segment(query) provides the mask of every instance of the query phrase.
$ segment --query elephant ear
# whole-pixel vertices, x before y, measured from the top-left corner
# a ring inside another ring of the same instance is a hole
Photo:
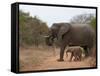
[[[61,26],[58,33],[58,38],[61,40],[63,38],[64,34],[68,32],[70,30],[71,26],[69,23],[61,23]]]

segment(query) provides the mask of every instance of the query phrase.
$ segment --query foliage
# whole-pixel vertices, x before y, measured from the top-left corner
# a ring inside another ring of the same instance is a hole
[[[77,15],[72,18],[70,22],[73,23],[82,23],[83,24],[90,23],[91,20],[94,16],[94,14],[79,14],[81,15]]]
[[[96,31],[96,17],[93,17],[90,22],[90,24]]]
[[[70,21],[70,23],[81,24],[90,24],[93,28],[95,31],[96,27],[96,18],[94,14],[79,14],[81,15],[77,15],[73,17]]]
[[[43,41],[45,41],[43,37],[43,35],[47,35],[48,31],[48,27],[46,23],[40,20],[37,16],[32,17],[28,14],[30,13],[26,13],[20,10],[19,13],[19,30],[20,44],[21,46],[26,45],[33,45],[37,46],[42,44],[42,46],[45,42]]]

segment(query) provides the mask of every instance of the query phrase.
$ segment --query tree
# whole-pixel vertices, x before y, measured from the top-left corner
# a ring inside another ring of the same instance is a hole
[[[75,16],[71,19],[70,23],[77,23],[75,24],[79,23],[86,24],[91,22],[92,18],[94,18],[94,14],[82,14]]]
[[[91,19],[90,24],[94,29],[95,31],[96,29],[96,17],[95,17]]]
[[[19,13],[19,33],[20,37],[19,35],[20,39],[20,44],[21,46],[28,45],[34,45],[35,46],[42,45],[46,42],[43,41],[45,41],[43,37],[41,36],[43,35],[47,35],[48,31],[48,27],[46,23],[41,20],[36,16],[32,17],[28,14],[30,13],[26,13],[20,10]]]

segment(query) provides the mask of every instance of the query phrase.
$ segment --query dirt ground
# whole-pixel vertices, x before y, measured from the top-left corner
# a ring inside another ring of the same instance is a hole
[[[93,65],[92,64],[96,63],[94,59],[91,57],[86,58],[88,59],[84,59],[81,61],[73,61],[69,62],[70,54],[69,54],[67,59],[65,55],[64,56],[64,61],[62,62],[58,62],[57,60],[59,57],[59,49],[55,48],[57,49],[50,49],[52,48],[47,49],[43,50],[45,49],[35,49],[33,48],[23,49],[21,47],[20,51],[20,55],[19,53],[20,57],[20,71],[30,71],[41,70],[45,70],[60,69],[64,69],[77,68],[81,68],[92,67],[96,67]]]

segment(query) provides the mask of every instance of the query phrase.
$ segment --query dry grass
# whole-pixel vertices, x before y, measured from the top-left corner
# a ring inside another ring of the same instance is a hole
[[[26,71],[31,68],[32,68],[36,69],[33,67],[38,66],[41,64],[42,64],[43,61],[47,59],[46,58],[51,56],[54,55],[54,51],[52,51],[48,50],[53,48],[51,47],[47,48],[49,47],[45,48],[47,47],[43,48],[39,47],[39,48],[34,47],[24,48],[21,47],[20,50],[20,55],[19,53],[20,59],[20,71],[23,70],[21,71]]]
[[[83,60],[79,62],[80,61],[75,62],[75,61],[70,62],[67,60],[71,57],[66,58],[66,56],[64,56],[65,61],[63,62],[57,62],[57,60],[59,57],[59,53],[60,49],[58,48],[54,49],[53,47],[38,47],[40,48],[33,47],[30,47],[26,48],[20,48],[20,71],[27,71],[40,70],[55,69],[61,69],[68,68],[66,69],[71,68],[75,68],[90,67],[95,67],[96,65],[96,59],[95,57],[91,57],[84,59]]]

